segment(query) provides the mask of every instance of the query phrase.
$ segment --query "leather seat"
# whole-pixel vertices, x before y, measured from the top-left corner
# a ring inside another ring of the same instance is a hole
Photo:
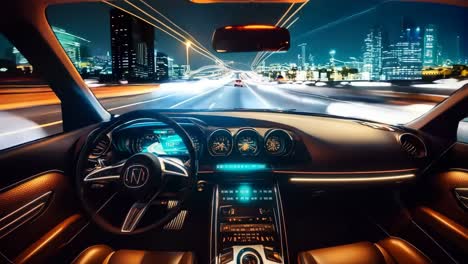
[[[84,250],[72,263],[75,264],[147,264],[151,263],[166,264],[191,264],[195,263],[195,258],[193,252],[163,252],[153,251],[131,250],[119,250],[115,251],[111,248],[105,245],[95,245]]]
[[[394,264],[403,263],[422,264],[431,263],[431,261],[421,252],[411,244],[401,239],[393,237],[389,237],[376,243],[366,242],[360,242],[351,244],[313,250],[299,253],[298,258],[298,263],[303,264]]]

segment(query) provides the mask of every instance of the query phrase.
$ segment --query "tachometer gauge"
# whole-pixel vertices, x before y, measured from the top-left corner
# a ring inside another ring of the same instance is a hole
[[[146,134],[146,135],[139,137],[136,139],[133,147],[133,152],[135,153],[139,153],[145,151],[146,151],[147,148],[157,142],[159,142],[159,139],[157,135],[151,134]]]
[[[236,144],[238,152],[243,155],[250,155],[252,156],[257,154],[259,150],[259,143],[260,137],[256,131],[252,129],[242,129],[237,133],[236,138]]]
[[[229,155],[232,150],[232,137],[231,133],[227,130],[222,129],[224,130],[217,130],[210,135],[208,142],[208,148],[211,155],[216,156],[225,156]]]
[[[272,135],[266,140],[265,145],[267,152],[272,153],[281,153],[284,148],[284,140],[278,136]]]
[[[266,133],[264,146],[267,153],[271,155],[276,156],[284,155],[290,152],[292,148],[293,142],[291,135],[287,132],[283,130],[279,129],[272,129]]]

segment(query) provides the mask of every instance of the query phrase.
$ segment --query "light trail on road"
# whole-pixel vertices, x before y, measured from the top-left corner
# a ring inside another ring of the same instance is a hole
[[[44,124],[43,124],[36,126],[23,128],[18,130],[8,132],[0,133],[0,137],[22,133],[30,131],[36,129],[44,128],[61,124],[64,122],[61,120],[52,122]]]
[[[168,108],[173,109],[180,106],[181,105],[191,101],[195,99],[203,96],[216,90],[220,89],[219,87],[217,88],[213,88],[215,89],[210,90],[198,95],[191,97],[190,98],[176,104]]]
[[[255,75],[244,73],[244,87],[234,87],[235,78],[226,78],[218,80],[201,80],[193,82],[177,82],[161,84],[159,88],[149,93],[115,98],[99,99],[102,105],[113,114],[122,114],[126,112],[142,109],[149,109],[210,110],[214,111],[221,109],[266,109],[303,112],[354,117],[389,123],[404,123],[419,116],[433,107],[435,103],[413,101],[404,105],[395,104],[381,96],[379,101],[370,103],[363,100],[362,93],[359,98],[351,97],[343,100],[339,97],[350,93],[342,89],[291,84],[281,84],[258,81]],[[12,146],[62,132],[62,127],[60,105],[48,105],[4,111],[0,111],[2,121],[13,125],[0,130],[0,150]],[[369,92],[367,96],[380,98],[379,96]]]
[[[134,103],[130,104],[123,105],[118,107],[115,107],[107,109],[109,111],[113,111],[126,108],[133,106],[149,103],[161,100],[175,95],[176,94],[171,94],[169,95],[160,97],[153,99],[148,100]]]

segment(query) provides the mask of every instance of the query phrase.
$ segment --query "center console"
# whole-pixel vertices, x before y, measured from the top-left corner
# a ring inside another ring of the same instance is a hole
[[[288,263],[287,256],[286,241],[280,196],[277,187],[273,184],[261,184],[237,183],[235,184],[226,184],[216,186],[214,192],[212,216],[212,258],[217,260],[213,263],[222,264],[253,264]]]

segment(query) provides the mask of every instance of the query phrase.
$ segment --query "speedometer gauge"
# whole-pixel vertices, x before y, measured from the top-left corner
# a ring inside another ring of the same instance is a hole
[[[154,134],[146,134],[142,136],[137,138],[136,139],[133,146],[133,152],[135,153],[139,153],[145,151],[148,147],[156,142],[159,142],[159,138]]]
[[[278,136],[272,135],[266,140],[265,145],[267,152],[272,153],[281,153],[284,148],[284,140]]]
[[[236,144],[238,152],[243,155],[248,155],[252,156],[257,154],[259,150],[259,145],[260,137],[256,131],[252,129],[242,129],[237,133],[236,138]]]
[[[278,156],[285,155],[291,151],[293,145],[293,141],[291,135],[287,132],[283,130],[279,129],[272,129],[266,133],[264,146],[267,153],[274,156]]]
[[[229,155],[232,150],[232,137],[231,133],[227,130],[221,129],[223,130],[217,130],[210,135],[208,142],[208,148],[211,155],[216,156],[225,156]]]

